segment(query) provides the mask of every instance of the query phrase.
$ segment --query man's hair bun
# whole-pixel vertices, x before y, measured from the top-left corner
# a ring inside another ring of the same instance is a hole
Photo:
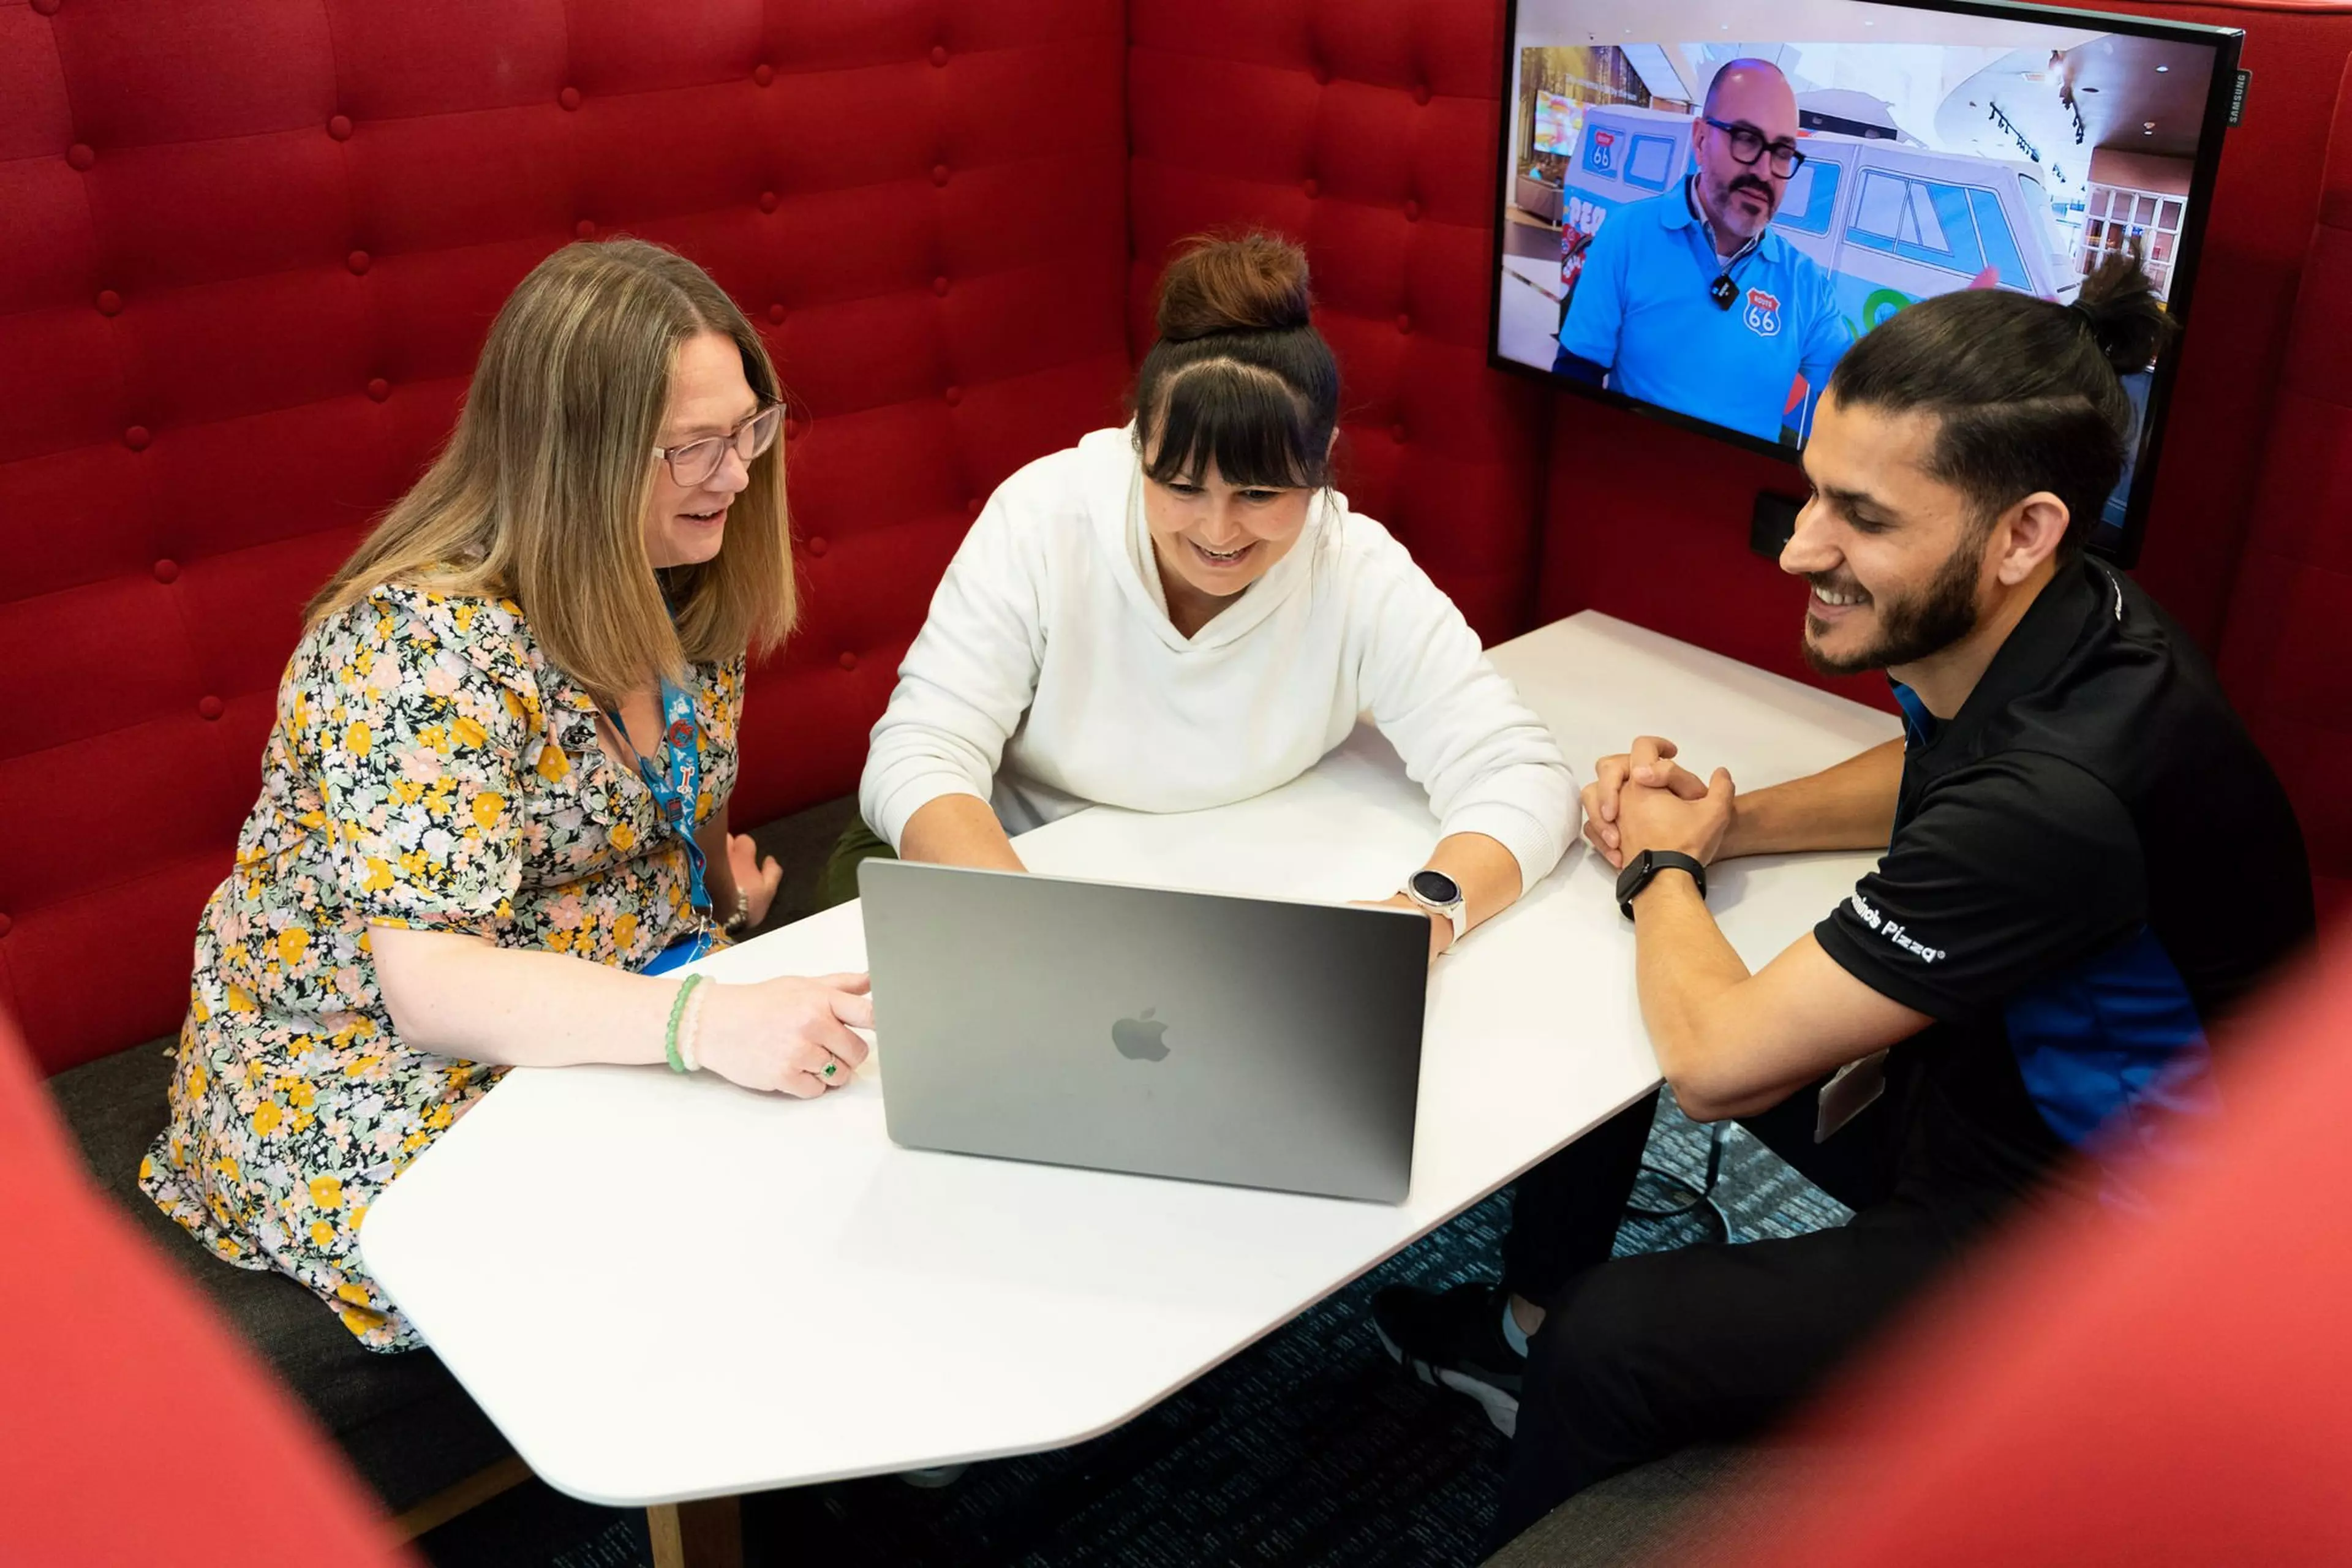
[[[1192,240],[1166,270],[1158,308],[1157,327],[1162,342],[1181,342],[1219,334],[1295,331],[1310,325],[1308,268],[1305,253],[1294,244],[1267,235],[1254,233],[1233,238],[1203,237]]]

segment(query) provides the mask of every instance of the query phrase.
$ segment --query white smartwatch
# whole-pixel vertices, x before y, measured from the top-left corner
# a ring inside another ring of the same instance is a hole
[[[1458,884],[1444,872],[1430,868],[1414,872],[1402,890],[1416,904],[1428,912],[1444,917],[1450,924],[1452,934],[1448,947],[1459,942],[1467,928],[1466,904]]]

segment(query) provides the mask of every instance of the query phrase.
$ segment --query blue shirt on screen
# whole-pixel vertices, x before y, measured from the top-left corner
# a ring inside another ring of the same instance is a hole
[[[1756,248],[1729,268],[1738,293],[1728,309],[1717,305],[1708,289],[1725,268],[1692,205],[1687,179],[1682,188],[1619,208],[1601,224],[1580,270],[1559,338],[1564,353],[1605,368],[1612,388],[1635,399],[1771,441],[1779,441],[1794,379],[1801,372],[1809,386],[1804,416],[1852,339],[1833,301],[1830,276],[1816,263],[1769,228]]]

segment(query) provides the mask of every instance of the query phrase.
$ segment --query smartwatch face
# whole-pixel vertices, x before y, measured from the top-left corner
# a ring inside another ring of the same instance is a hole
[[[1440,906],[1450,905],[1460,900],[1461,894],[1458,886],[1452,878],[1438,870],[1425,868],[1416,872],[1410,880],[1411,890],[1425,902]]]

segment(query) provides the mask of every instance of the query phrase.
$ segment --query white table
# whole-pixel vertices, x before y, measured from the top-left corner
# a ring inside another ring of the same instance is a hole
[[[1632,931],[1614,909],[1606,865],[1574,848],[1558,871],[1438,964],[1429,999],[1412,1190],[1398,1207],[905,1150],[887,1140],[875,1068],[815,1102],[769,1097],[654,1067],[514,1070],[376,1201],[362,1233],[365,1262],[534,1471],[564,1492],[608,1505],[657,1504],[1059,1447],[1113,1428],[1473,1204],[1650,1089],[1658,1078],[1634,1001]],[[1725,763],[1747,788],[1819,769],[1898,733],[1895,719],[1590,612],[1505,644],[1493,654],[1580,770],[1643,730],[1675,735],[1702,767]],[[1258,799],[1205,813],[1159,817],[1097,807],[1022,837],[1019,850],[1036,871],[1341,900],[1386,895],[1428,850],[1436,825],[1384,742],[1366,730],[1302,779]],[[1869,862],[1838,854],[1729,863],[1712,879],[1711,904],[1743,957],[1760,963],[1825,913]],[[862,968],[860,912],[854,904],[817,915],[709,962],[722,980]]]

